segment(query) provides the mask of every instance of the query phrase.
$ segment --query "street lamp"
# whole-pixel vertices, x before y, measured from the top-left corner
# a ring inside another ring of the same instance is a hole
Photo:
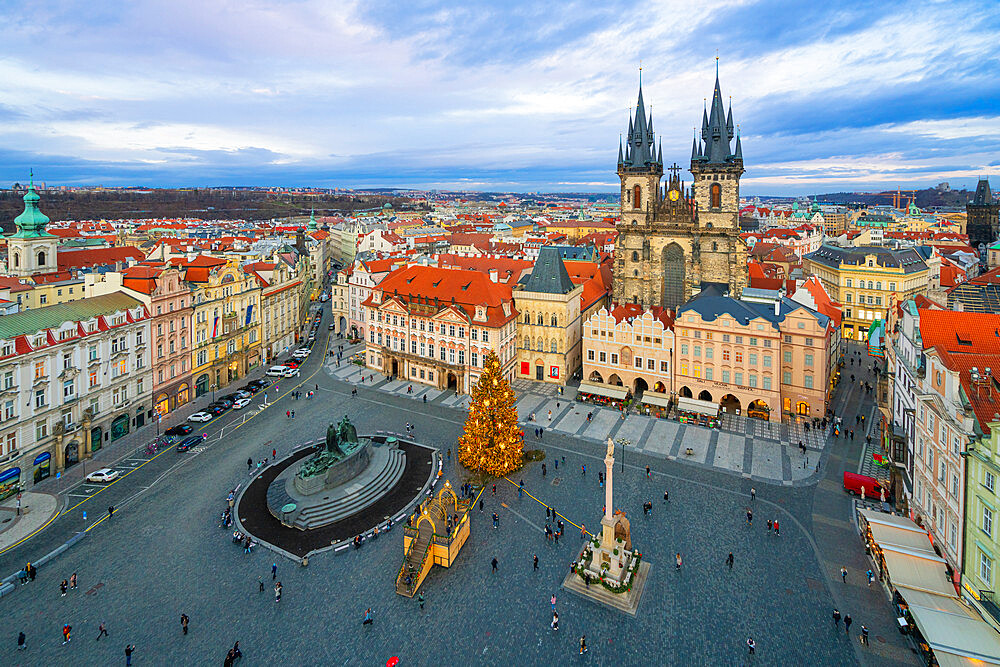
[[[631,441],[625,438],[618,438],[617,442],[622,448],[622,457],[621,472],[624,472],[624,462],[625,456],[626,446],[632,444]]]
[[[212,392],[212,401],[214,404],[215,400],[215,394],[216,386],[218,386],[214,384],[211,386]]]

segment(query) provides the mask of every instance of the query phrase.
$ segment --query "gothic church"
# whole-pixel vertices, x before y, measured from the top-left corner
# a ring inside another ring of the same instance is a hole
[[[655,146],[652,118],[647,118],[640,86],[635,117],[630,119],[626,146],[619,146],[618,171],[621,182],[621,215],[617,227],[616,258],[614,267],[613,294],[614,301],[675,309],[711,283],[738,300],[748,283],[746,244],[739,237],[739,180],[744,171],[740,138],[734,131],[731,104],[727,115],[724,108],[717,74],[710,110],[703,112],[701,138],[693,141],[690,170],[694,180],[687,190],[679,177],[680,168],[675,164],[669,168],[668,183],[661,187],[663,172],[662,149]],[[735,137],[735,152],[730,148]]]

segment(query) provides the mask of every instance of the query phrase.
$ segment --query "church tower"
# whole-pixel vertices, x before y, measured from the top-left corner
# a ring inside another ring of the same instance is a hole
[[[6,237],[8,250],[7,265],[7,275],[22,277],[58,271],[57,250],[59,238],[47,232],[46,226],[50,219],[37,208],[40,197],[34,188],[32,176],[27,193],[22,197],[26,208],[14,221],[18,231]]]
[[[630,118],[627,142],[619,147],[618,172],[621,182],[621,211],[618,223],[613,274],[613,301],[675,309],[709,285],[738,299],[748,281],[746,244],[741,240],[738,220],[739,180],[744,171],[740,138],[735,135],[731,110],[728,116],[723,109],[717,73],[711,116],[706,109],[703,115],[702,139],[693,142],[691,168],[696,182],[688,189],[679,177],[680,167],[673,165],[665,188],[660,186],[664,171],[661,150],[655,146],[651,119],[647,120],[641,87],[635,116]],[[735,153],[731,148],[735,137]]]
[[[746,246],[739,237],[739,222],[740,179],[745,170],[740,136],[734,129],[731,101],[728,112],[724,109],[717,65],[716,79],[710,110],[704,110],[700,140],[696,137],[693,144],[690,169],[694,181],[692,188],[699,213],[700,226],[706,230],[724,230],[730,234],[726,245],[727,257],[710,257],[702,272],[713,277],[712,282],[724,282],[728,284],[730,295],[738,299],[747,285]],[[723,275],[728,275],[730,280],[719,280]],[[735,137],[735,148],[731,145]]]
[[[988,246],[995,241],[1000,233],[1000,203],[994,202],[990,185],[987,178],[980,178],[973,200],[969,201],[967,205],[967,215],[966,232],[969,237],[970,245],[978,251],[980,250],[980,245]]]
[[[620,142],[618,160],[618,173],[621,183],[621,212],[618,227],[618,247],[642,246],[642,238],[649,233],[659,201],[659,183],[663,174],[662,153],[655,147],[652,117],[647,118],[640,84],[636,109],[634,117],[630,114],[629,126],[624,150]],[[645,291],[642,284],[648,277],[650,266],[649,246],[648,241],[640,251],[620,253],[613,285],[614,300],[618,302],[639,301]]]

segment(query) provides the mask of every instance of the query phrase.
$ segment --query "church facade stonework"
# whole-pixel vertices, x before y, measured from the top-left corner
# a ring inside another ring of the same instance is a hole
[[[618,171],[621,182],[621,215],[618,223],[613,288],[614,301],[675,309],[700,291],[706,284],[713,284],[739,299],[748,280],[746,244],[739,238],[739,182],[744,171],[740,137],[734,133],[731,106],[728,115],[724,109],[717,75],[710,113],[704,112],[700,139],[694,138],[690,169],[694,181],[688,188],[680,179],[680,166],[672,165],[666,185],[660,185],[663,174],[662,150],[655,145],[652,118],[647,118],[641,87],[635,116],[630,121],[626,145],[619,148]],[[735,137],[735,152],[730,148]]]

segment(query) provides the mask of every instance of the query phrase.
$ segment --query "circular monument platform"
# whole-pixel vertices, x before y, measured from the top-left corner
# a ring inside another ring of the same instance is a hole
[[[436,473],[434,462],[436,449],[390,436],[358,436],[345,448],[334,451],[329,447],[331,439],[299,450],[267,467],[256,476],[236,502],[236,516],[242,528],[256,539],[300,557],[364,534],[405,512],[411,505],[424,497]]]

